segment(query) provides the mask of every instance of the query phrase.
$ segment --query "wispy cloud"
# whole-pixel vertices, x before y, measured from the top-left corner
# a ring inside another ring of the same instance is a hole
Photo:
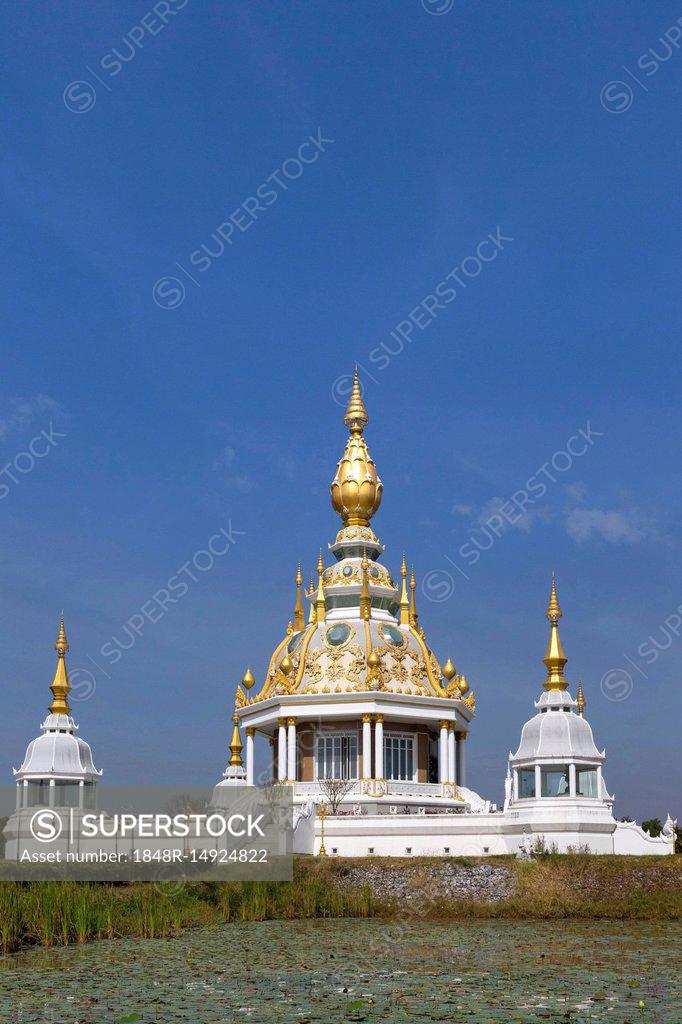
[[[7,438],[36,424],[62,413],[62,409],[54,399],[41,393],[29,397],[12,399],[0,406],[0,440]]]
[[[215,470],[224,472],[224,480],[230,488],[240,493],[247,493],[252,491],[255,486],[255,482],[252,477],[244,473],[237,471],[237,454],[235,449],[231,446],[227,444],[223,449],[214,465]]]
[[[647,531],[640,521],[637,511],[624,511],[613,509],[608,510],[596,508],[578,507],[566,512],[564,524],[567,533],[572,540],[579,544],[586,543],[594,538],[615,544],[636,544],[646,539]]]

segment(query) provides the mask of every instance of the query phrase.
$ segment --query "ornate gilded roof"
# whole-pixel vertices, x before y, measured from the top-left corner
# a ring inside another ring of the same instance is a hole
[[[272,655],[265,680],[259,692],[252,698],[247,687],[237,689],[237,707],[250,705],[272,697],[297,694],[327,696],[365,692],[389,692],[409,696],[460,699],[475,711],[474,697],[464,676],[459,675],[448,658],[443,672],[419,624],[415,596],[416,582],[413,570],[409,582],[411,597],[407,597],[407,565],[404,557],[400,571],[401,591],[389,570],[378,561],[385,550],[368,522],[380,505],[382,486],[362,433],[368,420],[356,371],[345,419],[351,433],[330,489],[333,508],[340,514],[343,524],[329,550],[335,561],[325,567],[321,552],[317,566],[317,581],[305,595],[311,601],[308,623],[304,625],[300,592],[302,576],[300,566],[296,574],[296,596],[293,621]]]

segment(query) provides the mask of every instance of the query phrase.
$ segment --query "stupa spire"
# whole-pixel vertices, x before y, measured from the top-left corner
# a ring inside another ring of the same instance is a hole
[[[552,578],[550,597],[545,617],[550,620],[550,635],[546,654],[543,660],[547,668],[547,677],[544,684],[545,690],[566,690],[568,685],[563,674],[563,670],[568,659],[565,657],[558,631],[558,620],[563,614],[559,605],[556,588],[556,581],[553,573]]]
[[[330,488],[332,506],[347,526],[367,526],[380,505],[383,488],[362,432],[369,421],[363,398],[356,366],[354,373],[353,383],[343,423],[349,427],[350,434]]]
[[[293,628],[295,632],[299,632],[305,628],[305,621],[301,590],[303,579],[300,562],[299,562],[295,579],[296,587],[296,597],[293,624]]]
[[[409,625],[410,621],[410,605],[407,590],[407,573],[408,573],[405,553],[403,553],[403,557],[400,572],[402,579],[400,603],[400,625]]]
[[[418,613],[416,605],[416,599],[415,595],[416,585],[416,580],[414,571],[414,567],[412,567],[410,577],[410,583],[411,597],[409,615],[410,624],[414,630],[418,630]]]
[[[359,380],[357,365],[355,365],[353,383],[349,399],[344,417],[344,422],[350,429],[350,434],[362,434],[364,426],[368,424],[369,418],[365,407]]]
[[[578,707],[578,713],[580,717],[583,717],[586,705],[586,701],[584,695],[582,684],[582,680],[580,680],[578,687],[576,700]]]
[[[62,613],[55,648],[58,654],[58,662],[54,678],[50,688],[53,695],[53,700],[49,708],[50,714],[60,714],[69,715],[71,711],[68,701],[68,695],[71,689],[65,661],[65,654],[69,650],[69,646],[65,630],[63,612]]]
[[[231,753],[229,764],[231,768],[243,768],[242,755],[243,746],[240,735],[237,714],[235,709],[233,716],[234,726],[231,741],[229,745]]]
[[[324,566],[322,558],[322,552],[320,548],[317,570],[318,568],[318,582],[316,602],[316,621],[322,624],[326,619],[326,605],[323,584],[323,576]]]

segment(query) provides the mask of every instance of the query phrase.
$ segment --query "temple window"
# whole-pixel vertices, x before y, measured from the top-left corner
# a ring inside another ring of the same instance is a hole
[[[406,781],[414,781],[414,742],[412,736],[404,736],[393,734],[384,735],[384,770],[385,778],[389,780]]]
[[[524,768],[519,770],[519,798],[534,798],[536,794],[535,791],[535,773],[534,768]]]
[[[30,807],[39,806],[47,806],[49,803],[49,781],[44,780],[38,781],[29,781],[26,806]]]
[[[583,768],[579,767],[576,772],[577,778],[577,794],[581,796],[596,798],[598,797],[598,784],[597,769],[592,767],[587,767]]]
[[[557,765],[550,767],[542,767],[541,772],[541,793],[542,797],[556,797],[569,795],[569,773],[567,765]]]
[[[318,736],[316,756],[316,778],[321,779],[356,779],[358,775],[358,751],[357,736],[352,734],[332,734]]]

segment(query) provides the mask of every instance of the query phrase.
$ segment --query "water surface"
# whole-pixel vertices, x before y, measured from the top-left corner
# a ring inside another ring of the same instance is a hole
[[[550,1021],[579,1023],[682,1022],[680,927],[667,923],[567,922],[483,922],[384,924],[373,920],[245,923],[200,930],[169,940],[116,940],[54,950],[33,950],[0,960],[0,1021],[4,1024],[114,1024],[125,1021],[147,1024],[231,1024],[242,1021],[260,1024],[366,1021],[408,1022],[463,1021],[485,1024]]]

